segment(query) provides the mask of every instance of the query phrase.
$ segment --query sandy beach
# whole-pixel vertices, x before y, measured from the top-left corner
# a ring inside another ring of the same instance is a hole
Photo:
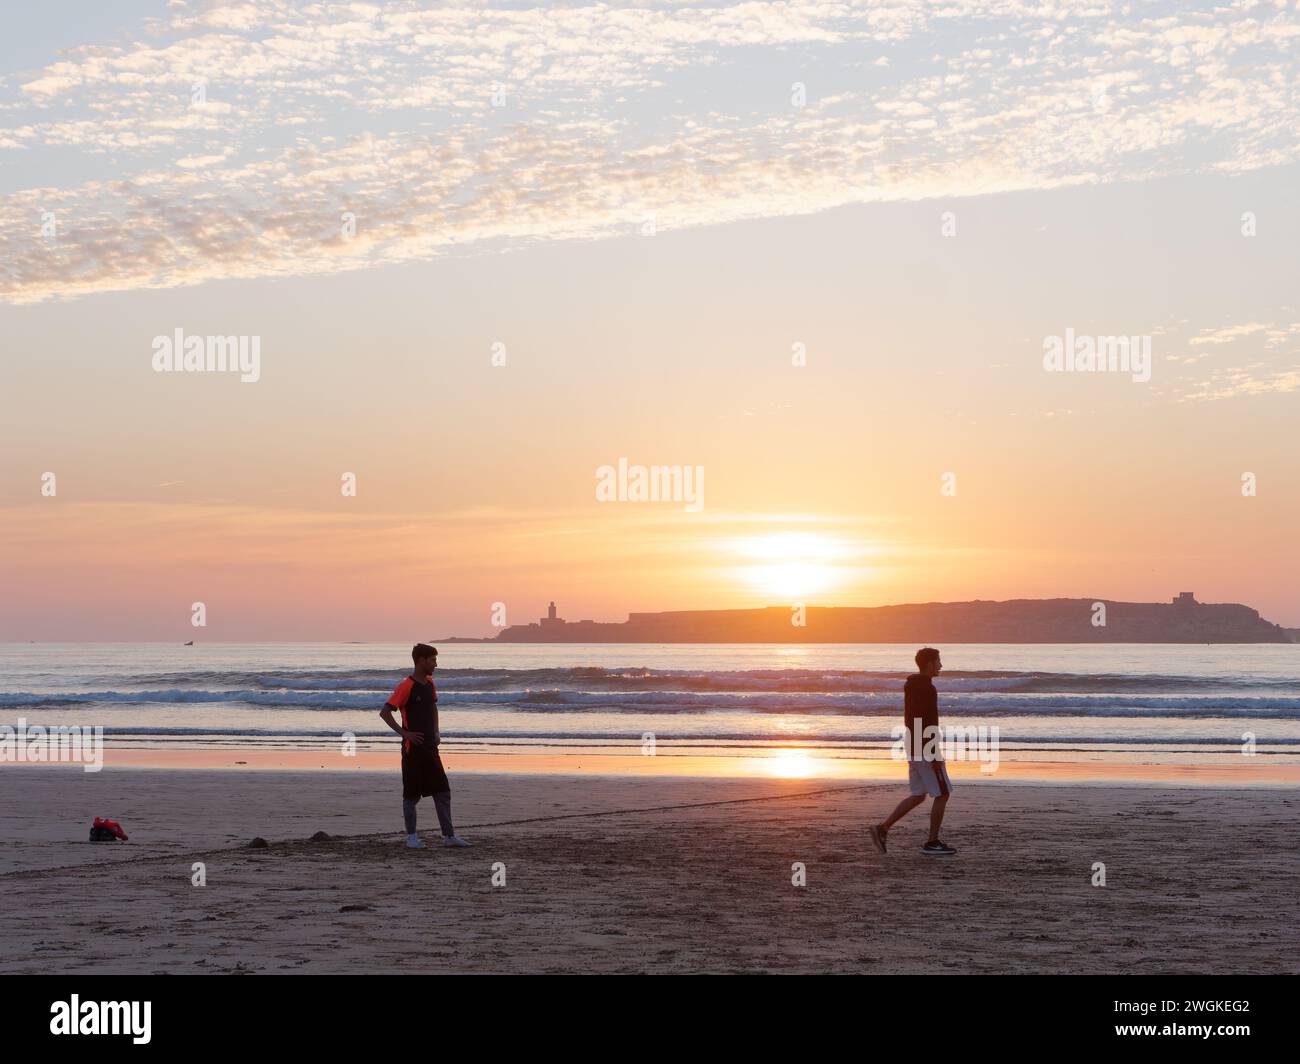
[[[403,850],[395,773],[116,768],[94,775],[66,766],[8,766],[0,771],[0,877],[7,902],[0,968],[5,973],[547,972],[1180,973],[1297,973],[1300,962],[1279,929],[1294,926],[1300,911],[1296,859],[1287,828],[1300,812],[1300,789],[975,782],[954,792],[943,836],[961,851],[947,860],[921,856],[925,820],[915,813],[895,828],[887,857],[872,850],[863,826],[887,813],[900,796],[900,784],[818,779],[708,779],[453,773],[456,823],[473,850]],[[126,844],[89,844],[86,826],[99,813],[118,818],[132,836]],[[426,801],[420,829],[436,845],[436,823]],[[1093,862],[1105,862],[1107,886],[1091,886]],[[196,861],[206,868],[206,887],[190,885]],[[806,886],[792,884],[796,863],[805,869]]]

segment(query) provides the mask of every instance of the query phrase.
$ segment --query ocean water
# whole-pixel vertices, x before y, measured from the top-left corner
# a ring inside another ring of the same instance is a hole
[[[892,645],[518,645],[444,644],[437,674],[443,740],[452,749],[516,748],[564,753],[593,748],[638,748],[645,733],[654,733],[659,752],[700,754],[773,747],[814,747],[842,757],[887,757],[915,647]],[[1258,755],[1285,764],[1300,756],[1300,645],[1190,646],[953,645],[942,647],[945,670],[937,681],[942,722],[998,727],[1003,760],[1114,759],[1208,765],[1240,757],[1245,733],[1254,735]],[[409,646],[378,644],[4,644],[0,645],[0,724],[101,725],[110,744],[162,746],[263,745],[278,747],[336,747],[341,734],[351,731],[365,749],[393,741],[376,713],[409,669]]]

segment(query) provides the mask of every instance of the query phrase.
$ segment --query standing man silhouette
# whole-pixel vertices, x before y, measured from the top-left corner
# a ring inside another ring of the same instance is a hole
[[[412,649],[414,672],[400,683],[379,714],[385,723],[403,739],[402,750],[403,813],[407,836],[406,847],[414,849],[424,848],[417,831],[416,805],[422,796],[432,795],[445,847],[467,847],[471,845],[455,834],[451,818],[450,786],[438,752],[440,740],[436,691],[431,676],[436,667],[437,650],[421,642]],[[400,726],[393,717],[394,709],[402,714]]]

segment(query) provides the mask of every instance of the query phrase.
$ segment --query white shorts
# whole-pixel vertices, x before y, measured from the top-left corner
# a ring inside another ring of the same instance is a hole
[[[944,761],[908,760],[910,792],[912,796],[923,796],[927,794],[933,797],[945,796],[950,793],[951,785]]]

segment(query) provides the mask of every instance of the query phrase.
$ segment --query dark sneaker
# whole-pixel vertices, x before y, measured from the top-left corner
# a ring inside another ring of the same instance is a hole
[[[876,847],[882,854],[887,852],[886,847],[886,832],[882,830],[879,826],[873,826],[869,829],[871,838]]]
[[[948,846],[940,841],[934,841],[925,843],[921,849],[922,854],[934,856],[943,856],[954,855],[957,851],[953,848]]]

